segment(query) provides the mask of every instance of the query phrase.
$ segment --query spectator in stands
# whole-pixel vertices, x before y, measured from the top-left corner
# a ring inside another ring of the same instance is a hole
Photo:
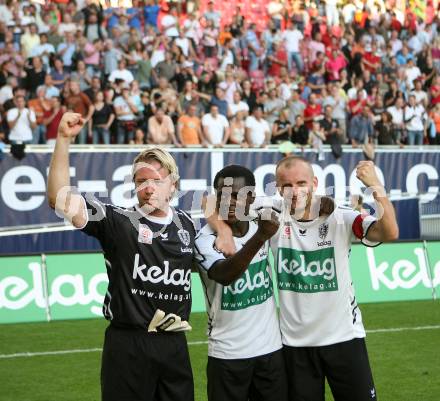
[[[46,144],[46,127],[44,124],[44,120],[45,112],[51,109],[50,101],[46,97],[46,91],[44,86],[39,86],[37,89],[37,97],[29,100],[28,105],[29,109],[35,113],[36,119],[36,127],[33,132],[33,144]]]
[[[73,32],[68,31],[66,34],[66,41],[59,44],[57,48],[57,53],[62,59],[65,71],[68,72],[72,71],[73,68],[76,67],[73,63],[73,57],[75,53],[76,49],[76,43],[75,38]]]
[[[204,14],[204,18],[208,21],[212,21],[214,27],[218,28],[220,27],[221,13],[217,10],[214,9],[214,0],[213,2],[212,0],[208,2],[208,6],[207,10]]]
[[[317,95],[312,93],[309,97],[309,101],[305,109],[304,110],[304,121],[306,125],[309,129],[311,129],[313,124],[312,124],[314,119],[318,117],[322,117],[322,109],[321,105],[317,103]]]
[[[23,95],[14,96],[16,107],[10,109],[7,113],[7,120],[10,131],[9,134],[9,141],[13,144],[23,143],[28,144],[33,141],[33,130],[36,128],[37,124],[35,113],[30,109],[26,107],[26,101]]]
[[[166,37],[171,38],[177,38],[178,36],[178,17],[177,10],[175,6],[173,6],[169,8],[169,13],[166,14],[162,17],[161,24],[162,31]]]
[[[352,147],[354,148],[371,142],[374,135],[374,131],[373,120],[371,114],[370,108],[368,106],[364,106],[361,113],[357,114],[351,119],[350,123],[349,136],[351,140]]]
[[[289,117],[289,109],[285,109],[287,108],[281,110],[279,117],[273,124],[272,128],[271,143],[274,144],[278,144],[290,140],[292,136],[292,125],[289,120],[288,115]]]
[[[252,22],[249,27],[245,32],[245,36],[244,36],[250,62],[249,67],[249,71],[254,71],[259,69],[259,65],[260,59],[263,53],[263,49],[262,48],[256,32],[256,25]]]
[[[66,111],[66,107],[61,104],[61,99],[57,96],[53,96],[50,100],[50,109],[45,111],[43,123],[46,127],[46,143],[49,145],[54,146],[56,141],[57,133],[60,122],[63,115]]]
[[[309,131],[307,127],[304,122],[304,119],[302,115],[297,115],[295,118],[295,123],[293,127],[292,128],[292,134],[291,141],[296,144],[305,145],[308,143],[309,137]]]
[[[80,85],[78,81],[72,80],[69,86],[69,93],[65,100],[65,105],[68,110],[77,113],[81,114],[87,123],[93,114],[94,108],[92,103],[88,97],[80,89]],[[77,137],[77,144],[86,144],[87,142],[88,127],[85,125]]]
[[[160,7],[157,4],[157,0],[147,0],[145,3],[144,10],[144,14],[145,28],[152,27],[157,31],[158,27],[158,16],[160,11]]]
[[[378,145],[391,145],[396,144],[394,131],[392,121],[392,117],[390,113],[384,110],[381,115],[381,119],[375,127]]]
[[[36,89],[40,86],[44,84],[46,73],[40,57],[32,57],[32,64],[29,68],[25,69],[26,74],[25,83],[25,87],[29,93],[30,96],[34,96],[36,93]]]
[[[40,38],[38,34],[38,28],[36,24],[32,23],[25,27],[25,33],[21,36],[20,41],[21,47],[23,51],[25,59],[31,57],[32,50],[40,44]]]
[[[242,147],[248,147],[248,143],[246,142],[245,133],[245,114],[242,112],[238,112],[232,118],[230,124],[230,133],[229,142],[230,144],[239,145]]]
[[[204,49],[204,54],[206,58],[211,58],[217,56],[217,40],[219,32],[215,26],[213,20],[206,20],[206,26],[203,30],[203,33],[201,41]]]
[[[110,142],[110,128],[112,124],[115,119],[115,114],[112,107],[104,102],[104,94],[100,89],[93,95],[93,103],[94,109],[92,117],[89,121],[88,129],[89,131],[89,135],[92,139],[92,143],[95,144],[103,143],[109,146]]]
[[[3,104],[7,101],[13,99],[14,95],[13,94],[13,90],[18,87],[18,82],[16,77],[14,76],[9,76],[6,81],[6,84],[0,88],[0,110],[4,110]]]
[[[165,114],[165,110],[161,107],[156,109],[155,113],[148,121],[148,143],[157,145],[168,144],[173,144],[178,147],[180,147],[180,145],[177,141],[175,134],[175,130],[174,125],[170,117]]]
[[[405,132],[404,109],[404,102],[402,97],[398,98],[393,106],[387,108],[387,110],[390,114],[392,118],[393,129],[395,137],[395,141],[398,145],[402,144],[405,137]]]
[[[198,92],[197,93],[199,96],[207,101],[212,105],[212,104],[216,105],[218,110],[220,114],[226,117],[230,114],[229,109],[228,103],[225,99],[225,93],[226,87],[225,83],[220,83],[215,90],[215,95],[211,96],[204,93]]]
[[[49,43],[48,42],[48,38],[47,34],[41,32],[40,37],[40,43],[31,50],[30,56],[33,57],[41,57],[44,68],[46,71],[49,67],[50,59],[54,53],[55,55],[55,49],[53,45]]]
[[[338,122],[333,116],[333,109],[331,105],[327,105],[324,109],[324,116],[319,122],[325,136],[325,144],[343,144],[343,139],[340,127]]]
[[[124,81],[126,84],[130,84],[134,79],[134,77],[132,73],[126,68],[126,62],[122,57],[118,62],[118,68],[110,73],[108,80],[113,83],[116,79],[120,79]]]
[[[157,83],[160,78],[164,78],[168,81],[170,81],[175,77],[177,67],[176,63],[173,59],[173,54],[168,50],[165,54],[165,59],[157,64],[152,71],[153,77]]]
[[[326,138],[324,130],[320,124],[320,118],[314,118],[312,122],[312,127],[309,131],[308,143],[312,148],[316,150],[318,162],[319,161],[323,160],[324,156],[323,151],[323,143],[325,142]]]
[[[197,111],[197,105],[193,103],[188,104],[186,113],[179,117],[177,127],[177,138],[181,145],[184,147],[195,145],[205,144],[201,127],[201,122],[199,118],[196,113]]]
[[[122,144],[127,143],[134,139],[134,133],[137,126],[137,116],[138,110],[132,98],[131,97],[129,88],[125,87],[122,90],[120,95],[115,98],[113,105],[115,112],[117,123],[117,136],[116,140],[118,144]]]
[[[80,89],[82,92],[86,91],[90,86],[92,78],[87,69],[84,60],[79,60],[76,66],[76,70],[71,73],[70,78],[73,80],[77,81],[79,83]]]
[[[269,91],[269,96],[267,100],[264,104],[264,111],[265,119],[269,124],[270,128],[274,122],[278,119],[281,111],[285,106],[285,102],[278,96],[276,87]]]
[[[297,27],[295,23],[291,22],[287,27],[282,36],[284,41],[287,53],[288,67],[289,71],[293,70],[292,69],[292,60],[295,64],[299,74],[303,71],[303,61],[300,52],[300,48],[301,42],[304,37],[301,31]]]
[[[227,119],[224,115],[220,114],[218,104],[212,103],[210,107],[210,112],[204,115],[202,119],[203,135],[204,133],[205,140],[208,145],[212,145],[215,147],[222,147],[226,145],[228,141],[230,134],[229,123]]]
[[[408,145],[422,145],[424,138],[426,130],[425,125],[428,117],[426,112],[424,106],[416,103],[416,99],[415,95],[410,95],[409,98],[408,105],[405,107],[404,112],[405,126],[408,133]]]
[[[246,130],[245,135],[247,144],[251,147],[266,147],[270,143],[271,139],[271,130],[268,122],[263,117],[263,111],[261,107],[256,107],[253,111],[252,115],[247,118],[245,124]]]
[[[240,91],[236,90],[234,93],[233,98],[233,102],[229,104],[229,117],[231,118],[235,116],[239,113],[245,118],[248,116],[249,112],[249,107],[247,103],[241,100],[241,95]]]

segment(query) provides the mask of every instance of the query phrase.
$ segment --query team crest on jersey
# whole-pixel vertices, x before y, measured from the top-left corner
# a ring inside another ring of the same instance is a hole
[[[329,226],[328,223],[325,222],[319,226],[319,236],[323,241],[326,238],[329,230]]]
[[[190,240],[191,240],[190,234],[187,230],[181,229],[178,232],[178,236],[182,243],[186,246],[187,246],[190,244]]]
[[[285,225],[284,227],[283,234],[283,238],[288,239],[292,238],[291,237],[291,226],[289,225]]]
[[[143,224],[139,224],[138,241],[138,242],[146,244],[152,244],[153,237],[153,233],[149,227],[147,225]]]

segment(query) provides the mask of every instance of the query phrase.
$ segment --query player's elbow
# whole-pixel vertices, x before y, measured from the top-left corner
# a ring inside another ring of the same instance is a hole
[[[390,241],[394,241],[398,239],[399,237],[399,228],[396,223],[396,225],[389,231],[387,240]]]
[[[56,197],[50,196],[52,195],[48,193],[47,195],[47,199],[49,207],[54,210],[56,206]]]

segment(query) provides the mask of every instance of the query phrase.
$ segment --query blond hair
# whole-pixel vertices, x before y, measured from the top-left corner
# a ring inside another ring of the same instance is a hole
[[[136,172],[139,168],[137,167],[138,163],[147,163],[150,161],[157,161],[163,168],[167,169],[170,175],[171,180],[175,183],[180,179],[177,165],[174,159],[170,153],[166,150],[162,148],[156,147],[152,147],[146,149],[137,155],[133,162],[132,172],[133,180]]]

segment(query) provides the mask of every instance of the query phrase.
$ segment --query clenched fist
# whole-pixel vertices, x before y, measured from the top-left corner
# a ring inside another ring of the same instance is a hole
[[[77,136],[83,127],[85,123],[84,119],[82,118],[81,114],[69,112],[66,112],[63,116],[60,122],[58,129],[58,135],[62,137],[71,139]]]
[[[262,239],[265,240],[269,239],[278,231],[279,225],[279,221],[277,213],[272,210],[269,214],[265,212],[260,214],[260,217],[258,223],[258,232]]]
[[[376,172],[374,163],[371,161],[360,161],[357,166],[356,171],[356,176],[367,188],[372,187],[377,187],[382,185],[378,177]]]

